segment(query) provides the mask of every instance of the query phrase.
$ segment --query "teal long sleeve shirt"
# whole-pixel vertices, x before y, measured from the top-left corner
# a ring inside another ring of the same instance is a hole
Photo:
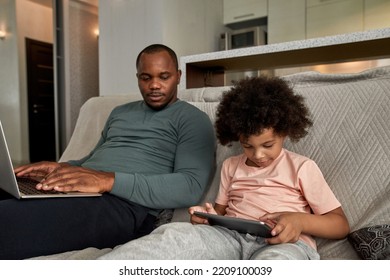
[[[111,113],[102,132],[101,138],[91,153],[82,159],[69,161],[70,164],[102,171],[115,172],[115,182],[110,193],[152,209],[166,209],[192,206],[198,203],[209,181],[214,165],[216,145],[214,131],[210,119],[204,112],[184,101],[179,100],[161,110],[157,111],[150,108],[141,100],[116,107]]]

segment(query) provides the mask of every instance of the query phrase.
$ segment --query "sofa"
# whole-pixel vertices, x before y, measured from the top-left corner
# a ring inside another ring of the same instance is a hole
[[[347,74],[321,74],[317,72],[305,72],[282,77],[293,86],[295,92],[304,96],[311,111],[314,123],[308,135],[297,143],[287,142],[285,148],[312,158],[319,166],[332,189],[342,205],[350,224],[351,232],[346,239],[338,240],[316,239],[321,259],[390,259],[390,107],[390,66],[370,69],[359,73]],[[93,148],[98,139],[105,120],[113,107],[134,100],[140,99],[141,94],[93,97],[82,106],[76,126],[70,142],[59,161],[63,161],[81,157]],[[216,109],[223,93],[230,87],[208,87],[205,88],[179,90],[179,98],[189,102],[207,113],[214,123]],[[213,202],[219,186],[221,164],[227,157],[240,153],[238,142],[229,147],[218,145],[216,155],[216,170],[211,182],[200,203]],[[95,248],[86,248],[82,250],[40,257],[35,259],[94,259],[112,250],[112,248],[99,249]],[[189,222],[188,209],[174,209],[171,220],[177,222]]]

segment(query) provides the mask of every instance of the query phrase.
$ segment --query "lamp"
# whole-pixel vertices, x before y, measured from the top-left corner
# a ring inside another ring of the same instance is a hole
[[[0,30],[0,39],[3,40],[4,40],[6,36],[6,32],[2,30]]]

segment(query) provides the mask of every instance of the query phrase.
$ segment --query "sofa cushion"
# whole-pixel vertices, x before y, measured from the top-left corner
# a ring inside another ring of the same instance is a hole
[[[350,241],[357,252],[362,259],[373,260],[379,260],[390,259],[390,225],[380,225],[368,227],[363,228],[355,231],[349,234],[348,239]]]
[[[382,67],[355,74],[326,74],[312,73],[298,74],[284,77],[293,85],[295,91],[305,97],[308,105],[313,115],[314,124],[307,137],[295,144],[288,142],[286,147],[291,150],[307,156],[316,161],[330,186],[341,203],[351,226],[351,231],[373,225],[385,224],[389,222],[390,204],[390,117],[389,113],[390,99],[390,67]],[[318,249],[323,259],[335,259],[339,258],[354,259],[359,258],[349,242],[345,239],[337,241],[317,239]]]
[[[60,159],[61,162],[75,159],[79,159],[85,156],[94,148],[100,137],[102,130],[107,119],[113,108],[119,105],[132,101],[138,100],[143,97],[139,94],[130,94],[128,95],[104,96],[95,97],[91,98],[84,103],[80,110],[76,125],[70,141]]]
[[[197,88],[180,90],[178,93],[178,97],[181,99],[191,102],[218,102],[220,101],[222,97],[222,93],[230,89],[230,86],[226,86],[222,87],[209,87]]]

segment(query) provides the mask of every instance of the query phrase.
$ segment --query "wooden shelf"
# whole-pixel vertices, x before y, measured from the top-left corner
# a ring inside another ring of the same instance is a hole
[[[224,73],[227,71],[236,71],[263,70],[334,63],[390,58],[390,28],[375,30],[306,40],[289,42],[234,50],[183,57],[180,60],[183,73],[185,88],[195,88],[209,86],[224,86]]]

